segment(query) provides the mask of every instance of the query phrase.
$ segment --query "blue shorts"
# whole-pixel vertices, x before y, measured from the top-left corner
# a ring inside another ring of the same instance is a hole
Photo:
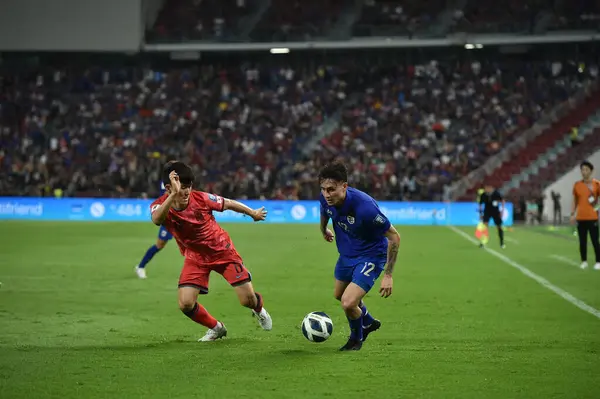
[[[354,283],[359,286],[368,293],[384,269],[387,259],[387,255],[382,257],[365,257],[349,258],[341,256],[339,258],[335,268],[334,275],[337,280]]]
[[[171,233],[167,231],[167,230],[164,226],[160,226],[158,235],[158,239],[162,240],[163,241],[168,241],[172,239],[173,237]]]

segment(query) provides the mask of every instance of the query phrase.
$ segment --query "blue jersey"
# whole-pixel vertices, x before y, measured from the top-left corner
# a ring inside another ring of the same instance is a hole
[[[375,200],[367,194],[352,187],[348,187],[345,199],[341,207],[329,206],[322,195],[320,194],[321,214],[332,219],[338,252],[344,258],[385,257],[387,253],[387,239],[384,235],[391,225],[388,219],[381,211]]]

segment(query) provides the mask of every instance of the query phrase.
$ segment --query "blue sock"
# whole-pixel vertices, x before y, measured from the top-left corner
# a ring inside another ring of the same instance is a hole
[[[360,317],[354,320],[348,318],[351,333],[350,335],[350,339],[361,341],[362,341],[363,337],[362,320],[362,314]]]
[[[149,261],[153,258],[155,254],[159,252],[160,250],[156,245],[152,245],[147,251],[138,266],[140,268],[145,268],[145,267]]]
[[[362,323],[363,327],[367,327],[371,325],[373,323],[374,319],[368,311],[366,307],[362,301],[361,302],[359,306],[360,306],[362,313]]]

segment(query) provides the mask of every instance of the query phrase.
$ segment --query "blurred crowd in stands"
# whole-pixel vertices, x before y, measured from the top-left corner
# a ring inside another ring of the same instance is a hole
[[[241,39],[245,40],[276,41],[306,40],[331,37],[344,37],[347,30],[351,36],[412,36],[419,33],[430,34],[442,28],[451,32],[493,33],[536,32],[582,29],[598,30],[600,26],[600,1],[596,0],[511,0],[503,1],[481,0],[454,1],[446,0],[362,0],[356,1],[326,0],[167,0],[155,23],[147,33],[148,41],[169,42],[207,40],[223,41]]]
[[[194,165],[198,188],[235,198],[314,199],[320,191],[315,178],[321,165],[339,156],[348,164],[352,184],[383,200],[449,200],[449,184],[480,165],[555,105],[566,100],[598,75],[597,65],[582,65],[559,56],[559,61],[533,61],[511,57],[485,57],[423,58],[399,61],[355,56],[351,62],[336,60],[298,63],[291,59],[221,63],[202,60],[190,65],[141,63],[127,66],[89,62],[84,68],[42,66],[1,73],[0,195],[151,197],[158,195],[161,165],[169,159],[181,159]],[[449,31],[486,32],[516,32],[542,25],[547,29],[598,28],[598,0],[548,1],[535,0],[499,2],[484,0],[463,2],[400,0],[347,2],[338,0],[167,0],[151,29],[146,34],[146,40],[160,42],[207,40],[234,40],[244,35],[248,40],[303,40],[329,36],[345,26],[356,36],[392,33],[412,34],[431,26],[446,25]]]
[[[477,167],[554,105],[565,100],[598,75],[597,67],[589,64],[583,72],[578,64],[567,62],[430,61],[420,64],[348,63],[303,67],[284,63],[268,66],[252,63],[220,68],[206,63],[183,68],[93,67],[82,70],[51,68],[3,74],[0,143],[0,194],[5,195],[55,195],[57,189],[65,196],[153,197],[158,195],[161,165],[167,160],[177,158],[195,165],[198,188],[235,198],[312,199],[318,196],[317,171],[325,162],[340,156],[350,169],[351,183],[381,199],[426,200],[448,200],[448,184]]]

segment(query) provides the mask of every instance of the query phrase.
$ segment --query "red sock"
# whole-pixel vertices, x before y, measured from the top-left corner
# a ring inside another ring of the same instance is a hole
[[[262,296],[258,293],[255,293],[257,300],[257,307],[253,309],[255,312],[260,313],[260,312],[263,308],[263,300]]]
[[[211,315],[208,312],[202,305],[196,303],[193,309],[188,312],[184,312],[185,315],[195,322],[211,329],[215,328],[217,324],[217,320]]]

